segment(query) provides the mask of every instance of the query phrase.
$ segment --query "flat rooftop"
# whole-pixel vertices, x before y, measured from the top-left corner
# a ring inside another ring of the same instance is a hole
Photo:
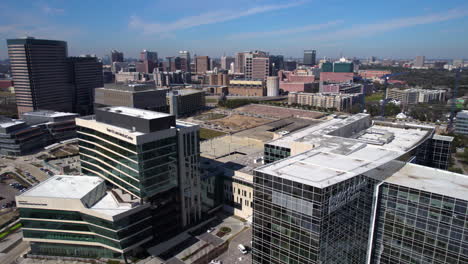
[[[464,200],[468,200],[468,176],[466,175],[455,173],[444,170],[436,169],[415,164],[407,163],[401,169],[385,180],[385,182],[429,192]]]
[[[2,128],[6,128],[20,124],[25,123],[24,121],[15,119],[5,118],[0,118],[0,127]]]
[[[302,143],[307,144],[309,148],[304,148],[305,152],[264,166],[257,170],[260,172],[322,188],[335,184],[350,178],[367,172],[399,158],[418,145],[433,132],[426,127],[422,127],[390,123],[386,124],[380,123],[368,127],[364,119],[369,117],[363,113],[343,119],[334,119],[302,130],[269,143],[273,145],[278,145],[290,148],[292,145]]]
[[[60,175],[56,175],[42,182],[30,189],[20,195],[24,197],[40,197],[61,198],[65,198],[80,199],[91,191],[104,181],[104,180],[98,177],[92,176],[74,176]]]
[[[149,120],[158,118],[170,116],[170,114],[158,112],[147,110],[128,107],[122,106],[111,106],[113,107],[108,107],[100,108],[100,110],[104,110],[105,111],[119,114],[134,117],[141,118]]]
[[[79,116],[78,114],[74,113],[62,112],[58,112],[50,111],[44,110],[46,111],[36,111],[24,113],[24,115],[32,116],[47,117],[53,117],[51,118],[60,117],[67,117],[67,116],[71,117],[75,116]]]
[[[183,89],[179,90],[175,90],[168,92],[168,95],[174,94],[174,92],[177,92],[178,95],[188,95],[198,93],[204,93],[204,91],[203,90],[189,89]]]

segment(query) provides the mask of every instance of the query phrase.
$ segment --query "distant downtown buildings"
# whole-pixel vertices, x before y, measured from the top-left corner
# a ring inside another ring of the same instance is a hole
[[[446,139],[434,137],[432,128],[418,125],[377,122],[372,124],[368,115],[358,114],[345,119],[336,119],[284,136],[265,145],[265,162],[269,164],[254,170],[253,263],[451,263],[466,263],[468,259],[468,240],[464,239],[468,229],[466,225],[468,200],[466,196],[468,179],[463,175],[408,163],[425,154],[426,143]],[[433,152],[439,152],[439,148],[433,148]]]
[[[11,69],[15,85],[15,92],[19,115],[28,112],[36,110],[49,110],[87,114],[92,113],[93,92],[94,88],[103,86],[102,73],[102,64],[93,57],[68,57],[67,44],[63,41],[48,40],[36,39],[29,37],[22,39],[11,39],[7,40],[9,57],[11,62]]]

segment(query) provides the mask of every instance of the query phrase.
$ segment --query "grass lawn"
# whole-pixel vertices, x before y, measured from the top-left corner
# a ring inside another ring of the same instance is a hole
[[[220,136],[227,134],[219,131],[204,128],[200,128],[200,140],[205,140],[213,138]]]
[[[366,102],[379,101],[383,99],[383,92],[377,92],[379,93],[375,93],[371,95],[365,97],[365,100]]]
[[[1,240],[4,236],[5,237],[16,230],[21,227],[21,223],[19,223],[11,227],[7,230],[1,233],[0,234],[0,238]]]

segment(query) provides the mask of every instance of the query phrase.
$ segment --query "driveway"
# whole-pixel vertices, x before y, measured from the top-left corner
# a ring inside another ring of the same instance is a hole
[[[217,258],[217,259],[222,261],[223,264],[248,264],[252,263],[251,247],[252,235],[252,229],[248,228],[239,234],[230,242],[228,250]],[[243,244],[247,248],[249,252],[245,255],[240,252],[238,248],[238,244]]]

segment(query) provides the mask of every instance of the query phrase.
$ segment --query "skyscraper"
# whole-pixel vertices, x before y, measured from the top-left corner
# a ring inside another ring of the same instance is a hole
[[[230,68],[231,63],[232,63],[236,60],[232,57],[226,56],[222,56],[221,59],[221,69],[225,70],[229,70]]]
[[[196,68],[196,72],[199,74],[205,73],[206,71],[210,70],[210,58],[207,56],[196,56],[195,59]]]
[[[244,68],[245,78],[247,79],[258,80],[256,79],[265,80],[269,76],[270,70],[270,66],[269,57],[267,53],[262,51],[255,51],[249,52],[243,54],[244,60]]]
[[[303,64],[307,66],[312,66],[316,65],[316,51],[314,50],[304,50]]]
[[[279,70],[284,70],[284,57],[281,55],[270,55],[269,58],[270,67],[270,71],[269,75],[272,76],[277,76]]]
[[[198,157],[199,147],[198,126],[192,124],[176,121],[174,115],[126,107],[107,107],[95,110],[95,117],[79,117],[76,121],[78,132],[82,173],[86,175],[97,176],[106,180],[110,185],[114,186],[143,203],[152,203],[152,209],[154,237],[158,240],[173,234],[184,226],[191,224],[199,220],[201,216],[199,161]]]
[[[156,64],[158,61],[158,54],[159,53],[150,51],[144,50],[141,52],[140,53],[140,60],[143,61],[151,61]]]
[[[187,51],[179,51],[179,55],[181,66],[181,70],[187,72],[191,72],[191,70],[190,66],[191,62],[190,53]]]
[[[111,53],[111,63],[116,62],[122,62],[124,61],[124,57],[123,52],[120,52],[116,50],[112,50]]]
[[[73,112],[78,113],[81,115],[88,115],[93,113],[94,95],[94,89],[104,86],[103,82],[102,63],[95,57],[69,57],[67,60],[69,68],[70,79],[73,86]]]
[[[11,70],[15,84],[15,93],[19,116],[23,113],[41,109],[68,112],[73,112],[72,84],[70,83],[67,63],[67,43],[63,41],[36,39],[30,37],[22,39],[7,39],[9,57],[11,62]]]
[[[235,61],[235,72],[238,73],[245,73],[245,54],[244,52],[240,52],[236,54]]]
[[[424,67],[425,61],[425,56],[416,56],[416,58],[414,64],[415,67]]]

